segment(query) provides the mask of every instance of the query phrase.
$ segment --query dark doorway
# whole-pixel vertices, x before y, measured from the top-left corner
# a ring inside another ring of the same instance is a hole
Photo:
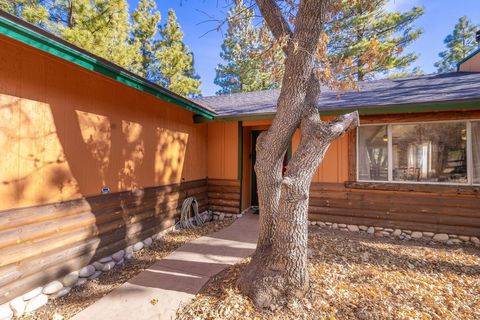
[[[251,187],[252,185],[251,194],[251,206],[258,206],[257,180],[255,171],[254,167],[256,160],[256,144],[258,137],[262,131],[252,131],[251,134],[252,139],[251,148],[252,148],[251,153],[251,166],[252,178]],[[283,162],[283,167],[282,172],[284,175],[286,168],[291,152],[291,146],[290,144],[288,151],[285,155]]]

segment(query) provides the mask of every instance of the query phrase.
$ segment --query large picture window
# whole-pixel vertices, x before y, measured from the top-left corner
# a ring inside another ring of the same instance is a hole
[[[358,146],[357,151],[358,181],[382,181],[406,183],[470,184],[480,184],[480,121],[457,121],[453,122],[439,122],[404,124],[372,125],[358,127]]]

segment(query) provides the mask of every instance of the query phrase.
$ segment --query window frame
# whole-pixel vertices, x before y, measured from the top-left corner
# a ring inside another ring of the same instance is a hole
[[[401,184],[424,185],[434,185],[457,186],[480,186],[480,183],[473,183],[473,154],[472,129],[472,122],[480,122],[480,119],[463,119],[459,120],[449,120],[429,121],[417,122],[413,121],[403,122],[387,122],[371,123],[360,126],[356,128],[356,160],[355,158],[356,166],[356,181],[361,182],[383,184]],[[397,125],[412,125],[426,123],[458,123],[456,122],[466,123],[466,129],[467,138],[466,145],[467,167],[467,182],[465,183],[414,181],[399,181],[393,180],[393,151],[392,130],[392,126]],[[386,126],[388,139],[387,147],[388,167],[388,176],[387,180],[363,180],[359,178],[359,166],[360,162],[359,155],[359,140],[360,132],[359,134],[360,127],[367,127],[370,126]]]

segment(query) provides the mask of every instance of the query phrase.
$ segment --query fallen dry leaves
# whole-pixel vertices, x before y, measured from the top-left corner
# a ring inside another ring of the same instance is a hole
[[[401,241],[397,239],[375,238],[367,235],[313,227],[310,231],[309,240],[309,270],[311,278],[311,288],[306,298],[301,301],[294,301],[284,308],[277,310],[260,311],[254,308],[250,300],[239,293],[235,284],[239,274],[248,260],[234,266],[215,276],[195,298],[191,304],[179,310],[177,319],[353,319],[480,319],[480,249],[472,247],[449,246],[421,241]]]
[[[89,281],[84,286],[73,288],[67,296],[54,300],[49,301],[47,305],[34,313],[23,317],[20,319],[69,319],[110,292],[153,264],[178,248],[185,243],[200,237],[217,231],[231,224],[233,220],[223,220],[205,224],[197,228],[181,230],[166,234],[160,241],[154,241],[150,248],[146,248],[136,253],[134,258],[128,260],[121,266],[117,266],[112,270],[108,272],[104,272],[98,279]],[[150,303],[155,304],[160,301],[154,301],[153,299]]]

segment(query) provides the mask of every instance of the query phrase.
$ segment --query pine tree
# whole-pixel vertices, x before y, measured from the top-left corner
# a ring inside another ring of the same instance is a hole
[[[31,23],[44,27],[48,21],[49,14],[44,4],[45,1],[41,0],[2,0],[0,3],[0,9],[17,16]]]
[[[156,4],[154,0],[140,0],[137,8],[132,15],[132,35],[133,33],[132,43],[137,44],[141,55],[140,59],[141,69],[138,73],[141,75],[152,81],[158,81],[160,77],[158,71],[155,67],[155,53],[158,48],[158,44],[155,38],[161,17],[159,12],[156,9]]]
[[[60,36],[66,40],[73,43],[118,65],[128,69],[134,72],[138,72],[140,59],[139,55],[138,44],[133,44],[129,43],[130,37],[130,26],[129,21],[128,6],[126,0],[78,0],[74,1],[66,0],[54,0],[49,8],[51,24],[51,29]]]
[[[403,54],[404,49],[422,34],[422,30],[413,28],[413,24],[424,12],[423,7],[415,7],[411,10],[403,13],[399,12],[386,12],[385,7],[388,0],[373,0],[371,1],[357,1],[353,3],[349,1],[344,1],[343,10],[326,25],[326,34],[330,36],[328,54],[333,62],[350,60],[352,73],[358,81],[371,79],[380,73],[384,73],[396,69],[402,70],[407,68],[419,57],[413,53]],[[376,51],[378,55],[372,55],[372,48]]]
[[[248,8],[244,5],[242,0],[238,0],[229,12],[227,18],[228,26],[228,30],[222,45],[222,51],[219,56],[225,61],[216,67],[216,76],[214,83],[222,88],[216,94],[222,94],[240,92],[245,92],[275,88],[279,86],[279,80],[283,75],[283,54],[276,44],[266,27],[260,28],[253,27],[254,10]]]
[[[466,57],[477,48],[477,43],[475,39],[475,34],[478,30],[480,26],[474,25],[466,16],[462,16],[454,28],[453,33],[447,36],[444,41],[447,49],[439,54],[441,60],[435,63],[435,68],[436,66],[439,73],[454,71],[456,70],[457,63]]]
[[[160,30],[161,38],[158,44],[158,48],[155,54],[156,66],[160,72],[161,77],[158,81],[160,85],[180,95],[187,96],[195,96],[201,93],[199,89],[201,82],[195,74],[193,54],[189,52],[188,48],[183,42],[183,33],[178,23],[174,10],[170,9],[168,13],[168,19],[166,23]]]

